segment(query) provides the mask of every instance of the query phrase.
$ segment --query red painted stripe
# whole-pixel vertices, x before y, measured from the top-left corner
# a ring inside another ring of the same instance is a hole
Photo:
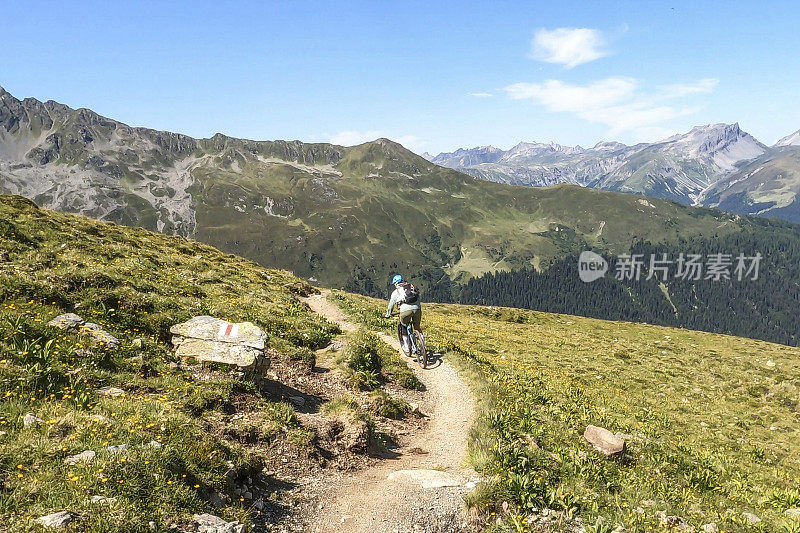
[[[228,324],[228,325],[225,331],[225,336],[229,336],[231,333],[233,326],[233,324]]]

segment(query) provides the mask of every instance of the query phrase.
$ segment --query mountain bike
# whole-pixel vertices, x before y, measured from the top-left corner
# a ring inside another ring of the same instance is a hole
[[[408,334],[411,351],[411,355],[413,355],[422,369],[426,369],[428,364],[427,355],[423,333],[418,330],[414,330],[412,326],[412,321],[408,321],[410,322],[405,326]],[[391,313],[391,317],[399,316],[399,313]]]

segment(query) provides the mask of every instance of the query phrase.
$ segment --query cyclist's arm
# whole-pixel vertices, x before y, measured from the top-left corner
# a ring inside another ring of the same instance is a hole
[[[391,295],[385,316],[388,317],[390,316],[392,311],[396,304],[398,299],[398,293],[396,289]]]

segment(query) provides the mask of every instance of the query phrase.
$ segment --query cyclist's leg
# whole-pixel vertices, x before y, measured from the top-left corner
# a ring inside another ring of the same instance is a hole
[[[422,314],[421,309],[416,309],[411,316],[413,327],[416,331],[422,331],[421,328],[421,320]]]
[[[412,321],[413,310],[406,310],[408,311],[401,312],[399,316],[399,327],[402,331],[402,337],[401,342],[403,350],[406,354],[410,353],[411,348],[410,343],[410,339],[408,338],[407,327]]]

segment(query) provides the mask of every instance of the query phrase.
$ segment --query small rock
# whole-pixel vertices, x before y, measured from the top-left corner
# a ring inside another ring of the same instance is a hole
[[[97,422],[104,423],[110,423],[113,421],[112,420],[104,416],[99,414],[89,416],[90,420]]]
[[[604,428],[596,426],[588,425],[584,433],[584,438],[593,445],[595,449],[607,456],[616,455],[625,451],[625,441]]]
[[[52,528],[61,528],[65,527],[74,520],[75,516],[71,513],[67,511],[61,511],[37,518],[37,521],[45,527]]]
[[[766,366],[771,368],[776,366],[776,363],[771,360],[769,360],[766,362]]]
[[[756,515],[752,513],[747,512],[743,512],[742,515],[745,520],[750,524],[753,525],[757,524],[761,522],[761,519]]]
[[[151,441],[145,445],[145,447],[150,448],[157,449],[161,449],[163,446],[163,444],[157,441],[153,440]]]
[[[203,513],[205,514],[194,515],[193,518],[197,528],[197,533],[244,533],[244,525],[240,524],[238,521],[228,522],[221,518],[211,514]]]
[[[342,341],[337,340],[333,340],[329,346],[329,348],[333,351],[341,351],[346,345],[346,343]]]
[[[660,517],[661,524],[674,528],[681,530],[685,530],[689,527],[688,524],[684,518],[678,516],[662,514]]]
[[[121,444],[119,445],[115,445],[106,447],[105,450],[113,454],[121,453],[122,452],[127,450],[129,445],[125,444]]]
[[[39,424],[44,423],[44,420],[40,419],[32,413],[28,413],[23,416],[23,426],[26,428],[33,426],[35,426]]]
[[[113,497],[108,497],[100,495],[96,495],[91,498],[91,502],[94,503],[105,503],[109,504],[114,503],[118,500],[117,499]]]
[[[214,507],[218,509],[223,508],[226,504],[226,498],[223,494],[219,493],[214,493],[210,496],[209,501]]]
[[[55,317],[47,323],[47,325],[68,331],[77,329],[77,328],[85,323],[84,319],[73,313],[67,313]]]
[[[305,405],[306,399],[301,396],[290,396],[289,399],[293,404],[299,407],[303,407]]]
[[[85,462],[89,462],[93,460],[97,453],[91,450],[86,450],[78,454],[70,456],[64,459],[64,464],[70,465],[74,465],[78,463]]]
[[[711,522],[706,524],[701,527],[701,530],[706,533],[716,533],[718,532],[718,528],[716,523],[715,522]]]
[[[251,492],[249,491],[245,491],[242,496],[247,500],[252,500],[253,496]]]
[[[143,345],[143,339],[141,338],[136,338],[131,341],[131,348],[136,349],[141,349]]]
[[[153,530],[155,530],[157,529],[157,525],[155,521],[149,521],[148,523],[148,527]]]
[[[791,508],[784,511],[784,515],[787,516],[791,517],[798,518],[800,519],[800,508]]]
[[[125,391],[119,388],[107,386],[108,387],[103,387],[97,390],[97,393],[104,396],[117,397],[125,395]]]
[[[109,333],[100,325],[93,323],[84,323],[77,328],[79,332],[92,338],[96,342],[103,345],[108,348],[115,349],[119,348],[120,342],[118,339]]]
[[[465,484],[465,488],[470,489],[472,489],[476,487],[476,483],[472,481],[470,481]]]

